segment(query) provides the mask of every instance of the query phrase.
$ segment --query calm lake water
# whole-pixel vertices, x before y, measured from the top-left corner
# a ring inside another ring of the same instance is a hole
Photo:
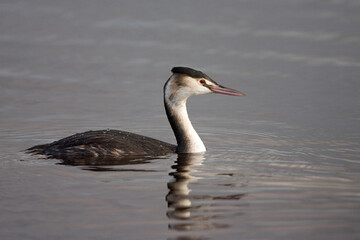
[[[360,2],[356,0],[320,1],[311,0],[207,1],[94,1],[38,1],[1,1],[0,9],[0,239],[7,239],[291,239],[360,239]],[[171,66],[185,65],[202,70],[219,83],[246,93],[246,97],[212,95],[193,97],[188,102],[190,118],[208,148],[206,154],[188,155],[170,155],[154,159],[119,162],[115,165],[103,164],[70,166],[56,160],[27,155],[21,151],[36,144],[47,143],[81,131],[112,128],[129,131],[176,143],[166,118],[162,100],[162,86],[170,75]]]

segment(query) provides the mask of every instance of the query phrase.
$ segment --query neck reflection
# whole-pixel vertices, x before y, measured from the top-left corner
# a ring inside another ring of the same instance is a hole
[[[169,192],[166,197],[166,200],[168,203],[169,210],[167,214],[169,218],[176,219],[186,219],[190,218],[190,212],[192,204],[189,194],[191,190],[189,188],[189,183],[197,180],[198,179],[190,174],[196,171],[191,168],[195,166],[201,165],[204,158],[204,153],[199,153],[197,154],[179,154],[176,163],[172,167],[175,171],[168,174],[174,178],[168,182],[168,186]]]
[[[172,167],[173,170],[169,175],[173,177],[168,183],[169,192],[166,196],[166,200],[168,204],[168,208],[167,215],[170,220],[174,220],[169,223],[169,229],[173,230],[182,231],[205,230],[216,228],[226,228],[230,225],[213,222],[212,219],[217,217],[211,209],[211,207],[208,202],[214,200],[214,196],[190,194],[191,190],[188,184],[195,182],[201,178],[193,176],[199,171],[195,169],[201,165],[205,158],[203,153],[197,153],[195,154],[179,154],[176,162]]]

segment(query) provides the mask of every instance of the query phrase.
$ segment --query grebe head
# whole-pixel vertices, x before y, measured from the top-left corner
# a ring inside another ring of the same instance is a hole
[[[245,94],[239,91],[222,86],[217,83],[213,80],[207,75],[200,71],[191,68],[185,67],[175,67],[171,70],[173,74],[169,79],[165,85],[164,90],[165,100],[173,104],[186,102],[186,99],[191,96],[212,93],[216,93],[229,95],[236,96],[244,96]]]

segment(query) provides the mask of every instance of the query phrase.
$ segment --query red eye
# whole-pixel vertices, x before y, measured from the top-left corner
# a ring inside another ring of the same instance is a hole
[[[203,79],[202,79],[199,81],[201,84],[205,84],[207,82]]]

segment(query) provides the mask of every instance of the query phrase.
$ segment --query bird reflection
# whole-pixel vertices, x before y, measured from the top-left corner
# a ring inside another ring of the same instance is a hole
[[[162,159],[167,156],[137,156],[131,155],[133,156],[109,157],[98,158],[84,157],[69,157],[63,156],[57,158],[60,160],[59,165],[63,165],[78,166],[85,170],[101,172],[122,171],[129,171],[148,172],[153,170],[139,169],[130,169],[118,168],[121,167],[131,165],[140,165],[148,163],[155,159]]]
[[[196,181],[196,177],[191,176],[191,166],[201,165],[204,158],[204,154],[179,154],[175,165],[171,167],[176,170],[168,174],[174,178],[168,183],[169,194],[166,196],[166,200],[168,203],[169,210],[167,214],[169,218],[178,219],[191,219],[191,213],[192,203],[189,194],[191,190],[189,189],[188,184],[193,181]]]
[[[195,182],[200,178],[193,176],[197,171],[196,166],[202,165],[204,158],[204,153],[198,154],[179,154],[176,163],[171,167],[176,171],[172,171],[169,175],[173,177],[167,184],[169,192],[166,196],[166,200],[168,204],[167,218],[175,221],[169,224],[169,229],[181,231],[204,230],[215,228],[228,228],[229,224],[215,222],[215,219],[221,218],[222,213],[226,212],[226,210],[221,208],[221,206],[213,203],[213,201],[220,200],[239,200],[244,194],[238,194],[222,196],[214,196],[190,194],[191,190],[189,186],[190,183]]]

